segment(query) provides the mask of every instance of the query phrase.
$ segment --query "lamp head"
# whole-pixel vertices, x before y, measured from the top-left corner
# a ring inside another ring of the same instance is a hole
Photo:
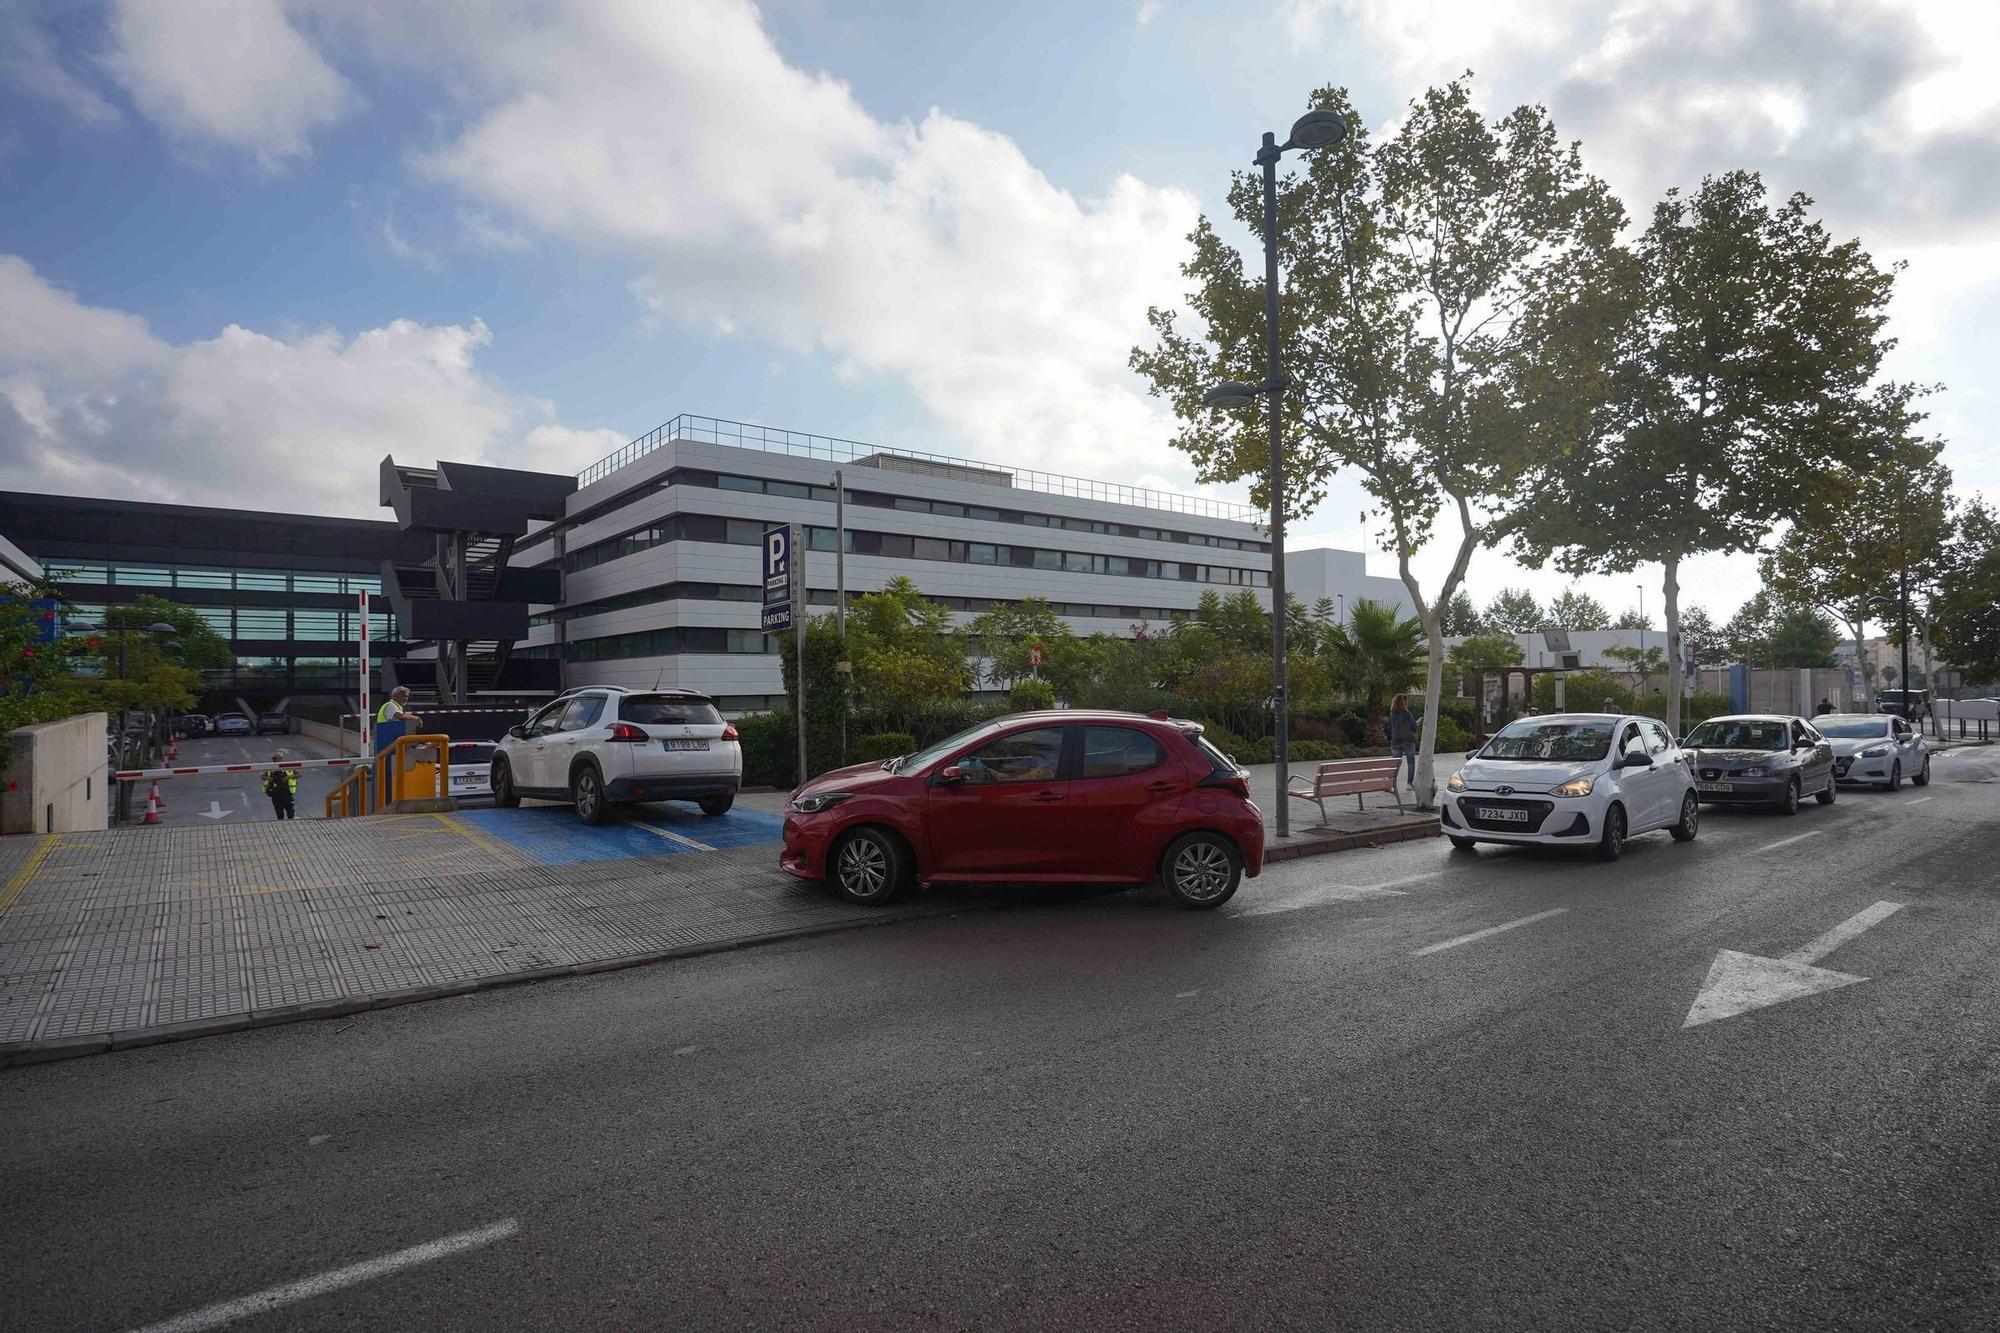
[[[1347,134],[1347,121],[1338,111],[1316,110],[1307,113],[1297,120],[1291,130],[1290,141],[1294,146],[1304,149],[1313,149],[1332,145],[1343,141]]]
[[[1237,381],[1222,381],[1210,388],[1203,396],[1204,406],[1235,409],[1252,405],[1260,394],[1260,390],[1255,386]]]

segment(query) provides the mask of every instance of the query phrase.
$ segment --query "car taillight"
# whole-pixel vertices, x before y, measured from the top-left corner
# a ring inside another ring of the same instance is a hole
[[[721,738],[726,741],[735,741],[739,739],[739,733],[736,727],[731,723],[726,723]]]
[[[612,725],[608,740],[615,742],[625,742],[644,743],[650,740],[649,734],[637,726],[620,722]]]
[[[1204,788],[1218,788],[1229,791],[1246,800],[1251,796],[1247,774],[1241,772],[1235,773],[1213,772],[1206,777],[1200,780],[1197,785]]]

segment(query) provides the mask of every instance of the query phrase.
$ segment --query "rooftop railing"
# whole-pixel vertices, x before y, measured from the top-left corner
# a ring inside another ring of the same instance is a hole
[[[577,474],[580,486],[589,486],[674,440],[716,444],[840,463],[860,463],[885,457],[910,460],[921,467],[920,475],[935,475],[982,484],[1007,485],[1024,490],[1246,523],[1260,522],[1262,512],[1242,504],[953,457],[682,413]]]

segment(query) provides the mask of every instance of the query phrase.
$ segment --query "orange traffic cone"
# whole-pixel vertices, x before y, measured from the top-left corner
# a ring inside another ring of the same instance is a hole
[[[157,793],[157,782],[149,793],[146,810],[143,819],[139,822],[143,825],[152,825],[161,823]]]
[[[148,803],[161,810],[165,809],[165,803],[159,792],[157,780],[152,780]]]

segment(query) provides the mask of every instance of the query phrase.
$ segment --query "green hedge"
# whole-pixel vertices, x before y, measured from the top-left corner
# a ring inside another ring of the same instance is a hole
[[[876,762],[898,756],[912,753],[919,748],[913,735],[906,732],[879,732],[856,737],[850,747],[850,760],[855,763]]]
[[[1055,707],[1056,697],[1054,689],[1047,681],[1033,678],[1019,681],[1013,685],[1009,698],[1009,711],[1020,712],[1047,710]]]

